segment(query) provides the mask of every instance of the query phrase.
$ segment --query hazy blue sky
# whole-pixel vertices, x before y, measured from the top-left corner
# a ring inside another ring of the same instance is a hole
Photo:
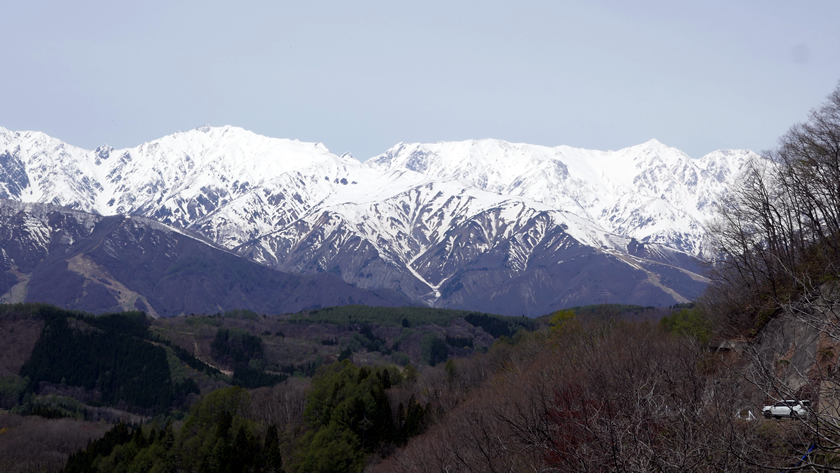
[[[493,138],[552,146],[563,144],[594,149],[616,149],[656,138],[695,157],[720,148],[765,149],[836,87],[840,76],[840,1],[566,1],[280,2],[147,1],[4,2],[1,19],[0,126],[15,130],[38,130],[89,150],[104,143],[123,148],[205,124],[240,126],[268,136],[323,142],[334,153],[349,151],[364,161],[397,143]]]

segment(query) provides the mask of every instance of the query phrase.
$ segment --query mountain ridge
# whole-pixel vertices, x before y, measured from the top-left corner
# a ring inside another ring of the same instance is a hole
[[[72,147],[41,133],[0,131],[0,195],[23,201],[42,200],[96,213],[141,216],[193,232],[230,251],[270,267],[299,274],[332,273],[361,288],[385,288],[402,292],[415,301],[442,307],[465,308],[469,299],[463,277],[490,294],[513,294],[521,305],[529,298],[541,301],[526,312],[532,316],[556,306],[555,291],[574,294],[562,302],[576,305],[603,302],[582,287],[569,292],[547,280],[567,280],[553,268],[568,260],[559,254],[543,255],[565,238],[616,264],[641,273],[630,278],[651,286],[608,293],[607,297],[632,297],[608,302],[655,303],[682,302],[699,294],[690,281],[704,281],[696,260],[709,256],[704,220],[748,160],[759,157],[746,150],[721,150],[696,160],[655,140],[617,151],[593,151],[562,146],[553,148],[488,139],[428,144],[402,143],[363,163],[349,155],[335,156],[321,144],[263,137],[243,129],[228,127],[200,127],[119,151],[105,146],[91,152]],[[543,273],[541,295],[528,294],[528,282],[522,282],[515,291],[507,285],[531,273]],[[678,263],[684,282],[662,279],[660,255]],[[474,264],[491,262],[499,273],[482,281]],[[646,248],[647,253],[630,254],[631,243]],[[63,185],[45,192],[57,180]],[[634,299],[632,294],[657,294]],[[535,264],[550,265],[548,273]],[[618,284],[601,278],[604,285]]]
[[[373,292],[353,287],[337,278],[322,274],[298,276],[280,272],[247,260],[204,239],[193,237],[190,233],[143,217],[102,216],[45,204],[26,204],[0,199],[0,296],[0,302],[46,302],[70,309],[96,312],[141,310],[155,317],[194,313],[212,313],[235,309],[246,309],[267,313],[288,313],[324,306],[354,304],[393,306],[411,304],[406,297],[384,291]]]

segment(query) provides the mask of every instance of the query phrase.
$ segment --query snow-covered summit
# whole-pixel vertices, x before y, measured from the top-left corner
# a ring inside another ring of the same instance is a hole
[[[383,154],[364,163],[370,168],[388,172],[407,171],[418,173],[431,180],[454,179],[466,186],[504,195],[521,197],[587,218],[610,231],[644,240],[667,244],[696,255],[703,254],[704,221],[709,217],[710,205],[722,193],[747,160],[758,156],[748,150],[721,150],[696,160],[675,148],[667,146],[655,140],[616,151],[597,151],[561,146],[555,148],[494,140],[471,140],[430,144],[398,144]]]
[[[17,179],[18,192],[5,192],[11,197],[30,202],[48,202],[103,214],[124,214],[145,213],[159,205],[169,206],[168,211],[190,213],[189,208],[180,208],[180,204],[195,199],[217,204],[222,200],[230,201],[271,180],[294,171],[316,165],[338,168],[359,163],[332,155],[323,144],[265,137],[233,126],[213,127],[203,126],[186,132],[179,132],[128,149],[114,149],[106,145],[90,151],[70,146],[39,132],[0,132],[0,148],[6,152],[18,167],[24,168],[27,179]]]
[[[202,127],[180,132],[127,149],[114,149],[106,145],[90,151],[74,147],[39,132],[13,132],[0,127],[0,152],[6,155],[0,195],[27,202],[47,202],[104,214],[140,214],[187,226],[225,208],[266,199],[269,194],[298,204],[277,204],[298,208],[295,215],[318,206],[382,201],[423,183],[455,181],[465,188],[523,199],[577,215],[617,234],[668,245],[695,255],[703,255],[704,222],[714,204],[748,160],[758,156],[746,150],[719,150],[697,160],[656,140],[615,151],[593,151],[565,146],[549,147],[490,139],[425,144],[401,143],[362,164],[348,153],[336,157],[323,144],[265,137],[234,126]],[[261,209],[261,214],[274,215],[276,211]]]
[[[715,206],[755,153],[743,150],[720,150],[696,160],[655,140],[615,151],[594,151],[565,146],[549,147],[490,139],[433,143],[401,143],[362,164],[347,152],[338,157],[321,144],[261,136],[241,128],[201,126],[122,150],[103,145],[92,151],[74,147],[39,132],[15,132],[0,128],[0,198],[60,205],[103,215],[120,214],[145,217],[198,233],[232,251],[278,269],[300,273],[331,272],[360,287],[387,287],[434,305],[480,296],[482,290],[529,294],[528,283],[515,290],[506,281],[534,279],[546,284],[545,271],[557,271],[552,291],[565,284],[557,265],[578,268],[581,249],[618,258],[633,271],[648,271],[645,263],[679,268],[692,281],[702,281],[688,255],[706,256],[706,223]],[[574,293],[567,301],[604,300],[602,296]],[[461,279],[468,273],[475,278],[469,287]],[[480,274],[490,271],[502,271],[488,280]],[[655,271],[644,277],[659,285]]]

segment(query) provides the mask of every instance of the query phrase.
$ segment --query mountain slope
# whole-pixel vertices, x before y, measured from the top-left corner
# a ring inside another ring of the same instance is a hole
[[[350,286],[339,279],[328,275],[296,276],[282,273],[254,263],[176,229],[142,218],[118,216],[103,217],[42,204],[22,204],[0,199],[0,245],[3,259],[2,302],[38,301],[50,303],[71,309],[99,312],[137,309],[161,316],[195,313],[211,313],[240,308],[266,313],[284,313],[325,306],[356,304],[395,306],[410,303],[404,297],[384,291],[379,295]]]
[[[655,140],[614,152],[592,151],[562,146],[554,148],[492,140],[481,140],[451,143],[421,144],[401,144],[364,164],[382,171],[412,171],[434,180],[457,180],[466,186],[508,196],[518,196],[557,209],[575,213],[617,234],[666,245],[699,257],[706,255],[703,222],[749,158],[758,159],[755,153],[742,150],[725,150],[712,153],[698,160],[693,160],[677,149],[668,147]]]
[[[23,202],[51,202],[105,215],[117,214],[147,217],[200,234],[221,246],[271,268],[302,274],[331,273],[361,288],[384,288],[401,292],[413,300],[440,307],[472,308],[490,302],[511,307],[501,313],[537,315],[564,305],[612,302],[665,305],[697,297],[705,283],[698,261],[708,255],[704,221],[748,160],[758,157],[749,151],[719,151],[697,160],[655,141],[613,152],[581,150],[563,146],[554,148],[489,140],[428,144],[400,144],[363,164],[349,156],[334,156],[321,145],[262,137],[235,127],[202,127],[121,151],[105,147],[85,152],[39,133],[0,131],[0,194]],[[607,272],[576,279],[571,275],[589,271],[570,255],[594,257],[588,264]]]

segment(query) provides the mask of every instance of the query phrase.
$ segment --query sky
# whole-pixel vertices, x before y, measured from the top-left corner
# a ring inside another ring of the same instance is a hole
[[[363,162],[400,142],[431,142],[491,138],[542,145],[614,150],[655,139],[697,158],[721,148],[770,149],[790,126],[807,118],[840,81],[840,0],[760,1],[705,0],[567,1],[307,1],[49,1],[31,0],[24,2],[3,1],[0,88],[0,126],[13,130],[37,130],[88,150],[106,143],[120,149],[207,124],[239,126],[266,136],[324,143],[335,154],[350,152]]]

